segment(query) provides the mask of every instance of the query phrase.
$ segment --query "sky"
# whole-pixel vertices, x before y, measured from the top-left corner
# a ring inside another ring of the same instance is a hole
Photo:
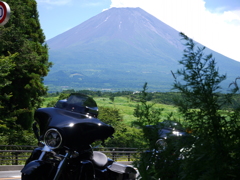
[[[240,61],[240,0],[36,0],[38,5],[39,19],[47,41],[48,40],[78,25],[103,11],[113,7],[139,7],[146,11],[178,31],[184,33],[189,37],[209,48],[235,60]]]

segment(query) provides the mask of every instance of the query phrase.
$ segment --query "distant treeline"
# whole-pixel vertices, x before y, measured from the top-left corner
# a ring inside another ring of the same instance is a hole
[[[105,91],[98,91],[84,90],[80,90],[76,91],[73,89],[69,89],[71,90],[65,90],[61,92],[49,93],[48,94],[49,98],[51,96],[58,96],[61,94],[81,93],[92,97],[113,97],[124,96],[128,98],[133,101],[138,101],[139,97],[139,93],[141,93],[141,91],[119,91],[115,92]],[[176,99],[181,98],[181,93],[175,92],[152,92],[147,94],[147,100],[152,102],[154,103],[170,105],[174,105]],[[235,94],[237,95],[234,95],[235,103],[240,102],[240,94]],[[226,104],[222,106],[225,108],[230,108],[236,104]],[[228,95],[227,94],[219,93],[219,97],[223,97]]]

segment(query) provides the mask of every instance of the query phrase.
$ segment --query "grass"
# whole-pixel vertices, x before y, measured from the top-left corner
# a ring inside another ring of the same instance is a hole
[[[121,116],[122,116],[125,123],[129,125],[130,125],[132,121],[136,120],[137,119],[133,116],[134,110],[138,103],[134,101],[130,101],[128,98],[124,97],[120,96],[122,97],[115,97],[113,102],[108,98],[101,98],[103,97],[93,99],[97,102],[98,106],[109,107],[115,108],[120,110]],[[174,113],[176,118],[179,118],[180,120],[180,116],[177,111],[177,108],[171,105],[161,104],[155,104],[155,107],[158,108],[162,108],[164,109],[162,113],[162,119],[160,120],[164,120],[167,119],[169,114],[172,113]]]
[[[108,98],[110,97],[94,97],[94,99],[99,107],[106,107],[115,108],[119,110],[120,114],[122,117],[123,122],[130,126],[132,122],[136,120],[136,118],[133,114],[136,107],[138,103],[136,101],[132,101],[128,98],[123,96],[117,96],[119,97],[114,97],[114,101],[113,102]],[[155,107],[158,108],[162,108],[164,109],[162,113],[161,119],[158,121],[169,120],[169,117],[168,117],[170,113],[173,113],[174,118],[178,120],[178,121],[182,121],[183,120],[176,107],[172,105],[160,104],[155,104]],[[58,97],[46,97],[42,107],[47,107],[47,104],[52,101],[58,102],[57,101]],[[221,112],[222,116],[223,115],[230,112],[222,111]]]
[[[99,97],[101,98],[95,98],[93,99],[97,102],[98,106],[114,108],[119,109],[120,115],[122,116],[123,120],[126,124],[131,124],[132,120],[133,121],[137,119],[133,116],[133,114],[136,104],[137,103],[131,102],[125,97],[115,97],[113,103],[109,98],[105,98]]]
[[[52,101],[56,101],[57,103],[58,97],[45,97],[44,100],[42,107],[41,105],[42,109],[43,108],[48,106],[46,105]]]
[[[114,97],[114,101],[113,102],[107,97],[94,97],[94,99],[99,107],[101,106],[103,107],[107,107],[119,109],[121,115],[123,120],[126,124],[131,125],[131,122],[137,119],[133,116],[134,110],[138,103],[134,101],[131,101],[129,98],[121,96],[118,97]],[[155,107],[158,108],[163,108],[162,117],[160,121],[162,120],[166,120],[167,119],[169,114],[172,113],[174,113],[174,117],[178,119],[181,119],[180,116],[177,111],[177,108],[171,105],[161,104],[155,104]],[[46,97],[42,107],[47,107],[47,104],[52,101],[57,101],[57,98],[59,97]]]

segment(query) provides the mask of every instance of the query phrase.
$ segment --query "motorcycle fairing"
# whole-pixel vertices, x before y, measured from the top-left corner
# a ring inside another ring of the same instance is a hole
[[[31,154],[29,158],[27,159],[26,164],[27,164],[32,161],[35,160],[37,160],[40,156],[42,152],[42,147],[38,147],[34,149]]]
[[[50,171],[53,167],[52,164],[45,161],[39,160],[34,160],[25,165],[23,169],[20,171],[24,174],[29,175],[36,175],[38,173],[42,173],[44,172],[45,174],[43,175],[46,176],[47,178],[48,174],[46,174],[46,172],[52,172]]]
[[[76,112],[72,112],[64,109],[54,108],[41,108],[35,111],[35,119],[38,123],[40,127],[40,133],[42,137],[48,128],[57,128],[60,132],[64,132],[63,134],[65,141],[64,145],[70,148],[77,149],[80,144],[90,144],[97,140],[104,140],[111,136],[114,132],[113,127],[104,123],[97,118],[91,117],[86,116]]]

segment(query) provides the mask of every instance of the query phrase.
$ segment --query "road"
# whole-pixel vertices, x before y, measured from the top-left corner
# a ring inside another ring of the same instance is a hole
[[[21,180],[21,175],[20,171],[0,171],[0,180]]]

